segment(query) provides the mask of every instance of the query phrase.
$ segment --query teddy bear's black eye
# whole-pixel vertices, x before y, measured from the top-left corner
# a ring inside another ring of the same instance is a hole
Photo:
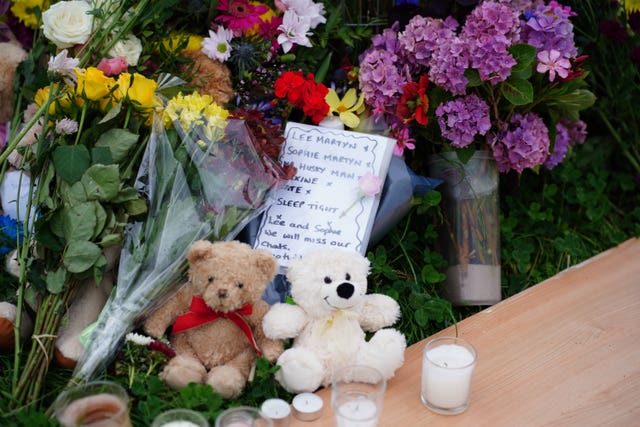
[[[209,276],[208,278],[208,282],[211,283],[213,283],[214,279],[214,278],[213,276]]]
[[[346,273],[345,278],[345,280],[349,281],[351,278],[350,274],[348,273]]]
[[[324,283],[326,284],[330,284],[332,281],[333,280],[329,277],[327,275],[324,279]]]
[[[239,282],[237,285],[238,288],[242,289],[244,285],[242,282]]]

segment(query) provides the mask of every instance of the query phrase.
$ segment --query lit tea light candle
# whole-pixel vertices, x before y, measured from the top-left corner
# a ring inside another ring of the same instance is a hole
[[[274,427],[287,427],[289,424],[291,409],[289,404],[285,400],[276,398],[272,398],[264,401],[261,406],[261,410],[267,417],[271,418],[274,424]]]
[[[294,396],[292,403],[294,416],[301,421],[312,421],[320,417],[322,413],[323,401],[321,397],[313,393],[302,393]]]
[[[468,405],[471,391],[471,382],[476,360],[475,349],[469,345],[445,343],[426,348],[423,359],[422,400],[430,408],[443,413],[457,413],[465,410]],[[454,340],[456,339],[442,338],[445,339]]]

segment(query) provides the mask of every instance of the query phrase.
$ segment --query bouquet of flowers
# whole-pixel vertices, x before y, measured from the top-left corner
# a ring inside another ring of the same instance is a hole
[[[145,220],[131,224],[127,229],[119,269],[117,286],[91,333],[83,356],[76,367],[75,380],[80,381],[91,378],[110,361],[125,335],[136,327],[139,322],[179,284],[187,270],[186,253],[191,242],[202,239],[215,240],[233,239],[244,225],[266,208],[271,192],[276,189],[294,172],[289,167],[287,173],[268,153],[277,158],[282,138],[275,138],[273,143],[263,140],[267,145],[258,143],[248,122],[229,117],[229,112],[215,103],[209,96],[195,92],[188,95],[178,94],[167,103],[163,115],[156,118],[151,136],[136,182],[136,189],[147,196],[149,203],[149,212]],[[261,123],[253,128],[269,129],[273,125],[254,116],[250,123]]]
[[[554,0],[546,4],[541,0],[506,1],[493,0],[480,2],[466,17],[462,24],[451,16],[444,19],[415,15],[402,31],[397,24],[375,36],[371,47],[361,55],[359,81],[367,104],[378,119],[385,120],[398,144],[398,153],[416,148],[414,159],[418,164],[425,159],[420,154],[454,149],[465,162],[477,148],[491,151],[501,173],[513,170],[521,173],[528,168],[536,168],[541,165],[551,168],[561,162],[572,145],[585,140],[586,126],[579,118],[579,111],[594,104],[595,97],[584,87],[586,74],[581,67],[586,57],[579,56],[574,41],[573,25],[569,19],[576,14]]]
[[[16,194],[6,194],[7,199],[18,200],[16,222],[4,221],[2,235],[13,236],[6,248],[17,247],[18,284],[17,311],[22,314],[30,304],[37,312],[27,358],[22,357],[23,345],[16,333],[12,393],[14,407],[37,401],[53,354],[53,348],[61,321],[77,290],[90,279],[99,284],[107,266],[106,251],[120,248],[127,223],[147,213],[147,201],[134,185],[152,129],[153,118],[162,109],[161,95],[170,96],[189,83],[181,80],[179,86],[168,84],[177,80],[162,78],[162,73],[185,74],[180,54],[188,45],[189,37],[179,37],[175,46],[170,42],[177,27],[164,24],[170,20],[172,25],[184,21],[171,18],[178,0],[139,1],[119,0],[63,1],[17,0],[0,4],[3,15],[0,31],[4,38],[17,39],[29,52],[18,69],[15,99],[2,99],[3,103],[13,102],[15,114],[6,129],[3,122],[0,180],[16,177]],[[17,316],[15,331],[20,330],[21,316]]]

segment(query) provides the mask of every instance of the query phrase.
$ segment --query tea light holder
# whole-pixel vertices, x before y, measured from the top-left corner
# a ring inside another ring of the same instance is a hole
[[[152,422],[151,427],[209,427],[208,421],[199,413],[195,411],[187,409],[178,408],[166,411],[158,415]]]
[[[477,358],[477,352],[474,346],[464,339],[456,337],[441,337],[430,341],[424,346],[421,394],[421,399],[424,405],[434,412],[445,415],[454,415],[465,411],[468,407],[470,402],[472,377]]]
[[[295,396],[292,401],[293,413],[296,418],[302,421],[312,421],[318,419],[322,413],[324,403],[321,397],[313,393],[302,393]]]
[[[272,398],[264,401],[260,408],[263,413],[273,421],[274,427],[288,427],[290,420],[291,408],[289,404],[285,400],[277,398]]]

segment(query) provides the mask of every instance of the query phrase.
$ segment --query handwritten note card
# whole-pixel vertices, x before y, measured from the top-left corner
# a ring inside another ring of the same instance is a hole
[[[296,176],[277,192],[275,203],[265,211],[253,247],[271,251],[278,260],[283,273],[290,261],[299,258],[315,248],[330,247],[354,250],[364,255],[381,195],[362,197],[358,183],[359,179],[368,172],[383,179],[387,173],[396,140],[379,135],[332,129],[289,122],[285,130],[285,141],[280,161],[293,163],[297,170]]]

